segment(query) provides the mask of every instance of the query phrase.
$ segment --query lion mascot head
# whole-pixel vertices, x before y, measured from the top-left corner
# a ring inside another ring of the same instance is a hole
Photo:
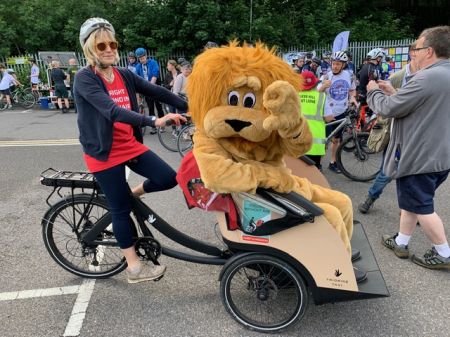
[[[275,49],[269,50],[264,44],[259,43],[252,47],[245,44],[241,47],[236,42],[232,42],[227,46],[209,49],[196,58],[192,73],[189,78],[187,92],[189,99],[189,106],[196,128],[203,131],[208,136],[215,139],[228,138],[234,138],[238,141],[262,142],[276,134],[263,128],[263,121],[269,116],[269,112],[263,104],[263,94],[267,87],[272,83],[278,80],[287,81],[299,92],[301,83],[299,75],[294,73],[289,65],[275,55]]]

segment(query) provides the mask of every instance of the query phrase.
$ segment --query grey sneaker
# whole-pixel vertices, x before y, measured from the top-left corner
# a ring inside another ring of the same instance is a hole
[[[145,263],[141,263],[141,266],[139,270],[135,272],[133,272],[126,270],[127,280],[128,278],[128,283],[136,283],[153,280],[157,279],[163,276],[166,270],[166,266],[160,265],[152,265]]]
[[[394,251],[395,255],[400,258],[405,259],[409,257],[409,250],[407,245],[398,245],[395,241],[395,239],[398,235],[398,233],[394,235],[383,235],[382,238],[382,244],[386,247]]]
[[[368,213],[370,209],[373,205],[376,199],[372,198],[370,195],[368,195],[365,201],[362,203],[358,205],[358,210],[363,214],[364,214]]]
[[[449,269],[450,271],[450,257],[445,258],[438,254],[435,248],[433,247],[429,250],[421,257],[413,255],[412,257],[412,261],[417,264],[423,267],[431,269]]]

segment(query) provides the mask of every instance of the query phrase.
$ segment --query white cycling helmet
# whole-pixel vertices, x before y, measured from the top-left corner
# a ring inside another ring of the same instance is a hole
[[[376,58],[380,57],[383,58],[384,56],[384,52],[379,48],[374,48],[376,49],[372,49],[366,56],[372,60],[378,59]]]
[[[348,56],[346,52],[344,51],[336,51],[338,52],[334,52],[332,56],[332,61],[335,61],[348,62]]]
[[[105,28],[112,32],[113,35],[115,35],[115,31],[113,26],[106,20],[102,18],[94,17],[95,18],[90,18],[85,21],[80,28],[79,39],[81,46],[84,47],[84,45],[91,33],[100,28]]]

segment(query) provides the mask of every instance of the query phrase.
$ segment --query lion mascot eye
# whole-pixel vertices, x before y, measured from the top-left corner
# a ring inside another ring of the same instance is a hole
[[[237,106],[239,102],[239,93],[236,91],[231,91],[228,95],[228,104],[233,106]]]
[[[255,94],[250,92],[251,93],[246,93],[243,99],[243,103],[244,107],[249,108],[253,108],[256,102],[256,99]]]

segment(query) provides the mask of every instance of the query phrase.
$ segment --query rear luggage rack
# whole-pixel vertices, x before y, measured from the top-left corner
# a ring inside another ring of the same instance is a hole
[[[40,174],[40,180],[42,185],[56,187],[82,188],[94,189],[98,189],[100,188],[92,173],[86,172],[59,171],[52,168],[49,168]]]

